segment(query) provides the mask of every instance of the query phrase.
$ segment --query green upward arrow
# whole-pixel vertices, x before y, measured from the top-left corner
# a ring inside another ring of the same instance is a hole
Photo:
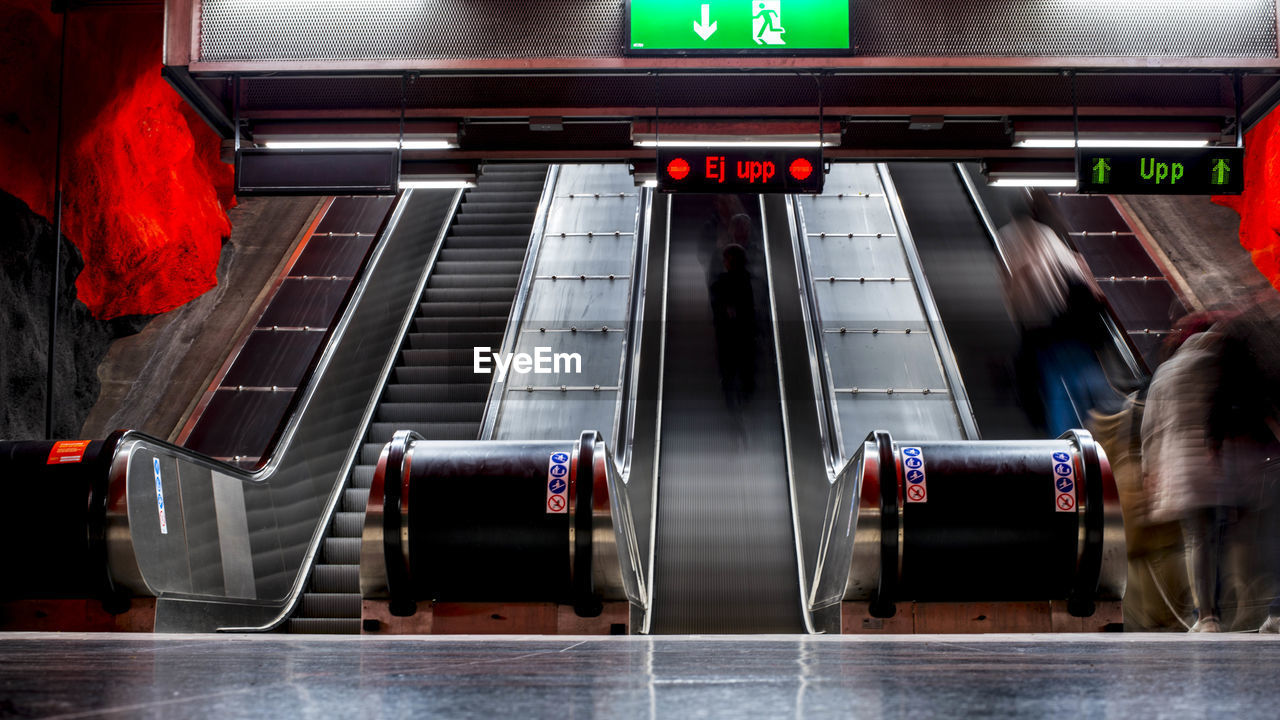
[[[1095,184],[1107,184],[1111,167],[1106,161],[1106,158],[1098,158],[1092,168]]]
[[[1230,171],[1229,163],[1224,159],[1219,159],[1213,166],[1211,170],[1211,184],[1220,185],[1226,184]]]

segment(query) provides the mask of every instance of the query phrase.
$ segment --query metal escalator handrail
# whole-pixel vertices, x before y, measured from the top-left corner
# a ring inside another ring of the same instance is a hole
[[[806,631],[811,634],[815,633],[814,623],[806,598],[806,569],[801,540],[801,526],[796,489],[796,469],[792,459],[794,450],[789,406],[783,372],[784,363],[781,332],[779,323],[778,304],[775,298],[777,292],[770,249],[768,215],[765,199],[762,195],[759,199],[761,218],[762,246],[764,250],[766,281],[770,289],[769,295],[770,326],[772,330],[774,354],[778,369],[777,376],[788,484],[788,490],[797,567],[797,575],[800,606]],[[788,222],[793,247],[796,235],[795,224]],[[783,203],[788,209],[788,221],[793,220],[789,203]],[[825,424],[824,413],[819,413],[820,423]],[[806,297],[810,295],[801,284],[802,294]],[[829,453],[832,447],[824,442],[824,446]],[[819,407],[826,407],[818,397]],[[810,351],[811,365],[815,356]],[[801,302],[802,314],[805,310],[805,304]],[[807,340],[812,333],[806,333]]]
[[[621,565],[624,589],[629,600],[640,608],[647,618],[650,605],[650,598],[644,573],[639,544],[635,529],[629,494],[629,464],[625,468],[618,466],[619,453],[610,451],[604,438],[598,431],[594,431],[596,453],[600,453],[604,460],[602,464],[605,469],[611,512],[615,522],[615,536],[618,540],[619,553],[625,556],[628,565]]]
[[[218,628],[225,632],[262,632],[274,630],[292,615],[304,593],[321,546],[357,458],[384,387],[395,366],[398,352],[389,353],[375,385],[341,466],[338,470],[321,519],[304,555],[300,568],[279,612],[269,621],[260,625]],[[321,378],[325,376],[338,346],[346,334],[356,310],[370,283],[370,273],[366,272],[357,285],[347,309],[335,327],[332,340],[326,347],[297,413],[290,420],[290,426],[282,436],[278,452],[261,472],[255,474],[251,479],[259,482],[268,480],[287,453],[299,420],[308,408]],[[443,240],[455,216],[463,194],[461,189],[454,193],[439,232],[432,245],[431,255],[420,274],[399,326],[396,347],[397,351],[410,326],[419,301],[436,263]],[[369,268],[381,257],[398,226],[403,213],[415,191],[407,190],[403,194],[371,259]]]
[[[1118,354],[1135,379],[1140,380],[1149,376],[1150,372],[1144,360],[1129,336],[1120,327],[1115,318],[1115,311],[1107,301],[1104,305],[1105,311],[1101,317],[1104,326],[1113,343]],[[985,228],[995,250],[1002,271],[1007,278],[1013,273],[999,240],[999,234],[976,185],[963,163],[956,163],[955,167]]]
[[[856,452],[838,467],[827,465],[828,481],[830,485],[824,516],[822,535],[819,539],[817,560],[807,604],[811,611],[819,609],[819,602],[829,596],[843,597],[854,540],[852,529],[857,521],[857,505],[860,498],[864,481],[865,454],[868,447],[878,447],[882,431],[871,431],[858,447]],[[832,580],[825,571],[829,565],[844,570],[844,574],[837,573],[838,580]],[[846,531],[843,536],[837,537],[835,531],[842,526]],[[847,514],[848,520],[840,522]],[[835,563],[828,563],[829,559],[834,559]],[[834,588],[830,587],[835,582]]]
[[[821,445],[824,450],[822,467],[828,486],[821,533],[817,541],[817,552],[812,578],[806,578],[806,564],[801,542],[795,481],[791,477],[791,494],[798,560],[801,578],[801,599],[809,632],[815,632],[812,613],[820,608],[816,602],[828,592],[842,597],[853,546],[852,532],[837,539],[833,534],[838,527],[851,528],[856,520],[857,502],[860,496],[866,447],[877,442],[885,433],[873,430],[851,456],[846,457],[829,363],[819,356],[825,352],[820,311],[812,290],[814,283],[806,244],[807,228],[798,196],[788,196],[785,203],[791,246],[796,266],[796,282],[801,294],[800,311],[804,325],[804,333]],[[828,564],[847,573],[832,578],[824,576]],[[784,427],[789,427],[786,417],[791,410],[783,392]],[[850,514],[848,522],[842,525],[836,516],[842,513]],[[770,266],[769,285],[772,293],[776,287]],[[828,563],[828,558],[835,556],[834,563]],[[827,587],[834,584],[834,591]]]
[[[930,288],[895,185],[886,164],[880,162],[876,167],[906,258],[916,292],[921,304],[950,389],[950,393],[966,439],[975,440],[981,438],[975,416],[961,375],[944,326]]]
[[[499,351],[504,357],[514,352],[535,274],[538,259],[561,168],[560,164],[552,164],[548,169],[543,188],[532,226],[529,243]],[[494,439],[507,379],[499,380],[495,374],[486,402],[477,439]]]
[[[620,370],[618,397],[615,408],[612,443],[616,457],[610,456],[622,469],[624,478],[629,475],[635,427],[635,395],[640,362],[642,323],[647,285],[648,261],[648,250],[651,234],[652,191],[648,188],[642,188],[634,225],[637,240],[633,264],[626,333],[623,340],[622,363]]]

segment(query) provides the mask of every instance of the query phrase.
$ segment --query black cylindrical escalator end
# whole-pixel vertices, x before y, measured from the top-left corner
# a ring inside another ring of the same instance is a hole
[[[98,598],[105,612],[114,615],[124,614],[130,607],[130,597],[116,586],[110,569],[106,535],[106,520],[112,468],[117,450],[129,430],[116,430],[106,438],[94,462],[94,479],[90,489],[89,505],[90,509],[87,529],[87,538],[91,554],[100,568]]]
[[[406,457],[413,440],[422,438],[415,431],[403,430],[396,432],[388,446],[383,493],[384,500],[383,515],[383,548],[390,610],[393,615],[404,617],[413,615],[416,611],[416,603],[413,597],[408,564],[401,541],[403,530],[401,495],[406,473]]]
[[[890,618],[896,614],[895,598],[899,579],[899,528],[901,520],[899,509],[899,471],[890,433],[877,430],[874,434],[878,456],[880,496],[880,553],[879,576],[869,609],[871,616],[879,618]]]
[[[574,540],[573,597],[574,612],[581,617],[596,617],[602,612],[603,606],[594,589],[592,561],[593,544],[592,539],[593,526],[594,454],[597,432],[586,431],[580,436],[577,467],[575,475]]]
[[[1094,615],[1101,572],[1104,535],[1104,483],[1099,448],[1089,432],[1082,430],[1070,430],[1063,437],[1069,439],[1079,450],[1083,467],[1083,486],[1085,500],[1084,515],[1084,543],[1068,599],[1068,612],[1074,617],[1088,617]]]

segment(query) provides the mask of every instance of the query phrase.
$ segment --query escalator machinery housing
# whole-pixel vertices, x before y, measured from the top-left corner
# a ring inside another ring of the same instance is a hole
[[[894,442],[882,431],[867,441],[849,575],[843,600],[870,601],[873,616],[892,617],[896,601],[1018,601],[1066,599],[1072,616],[1092,616],[1095,600],[1120,600],[1125,590],[1126,560],[1122,519],[1114,481],[1106,455],[1087,432],[1076,429],[1053,441]]]
[[[603,601],[635,600],[623,579],[618,535],[611,505],[607,451],[595,432],[584,433],[578,441],[425,441],[401,431],[384,449],[373,480],[362,540],[360,580],[364,599],[389,599],[393,614],[412,615],[417,601],[472,602],[553,602],[573,605],[579,617],[599,616]]]

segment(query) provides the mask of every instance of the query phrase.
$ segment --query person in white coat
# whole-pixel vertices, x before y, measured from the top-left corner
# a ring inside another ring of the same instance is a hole
[[[1187,338],[1171,357],[1157,369],[1150,384],[1141,428],[1144,484],[1150,503],[1150,517],[1153,522],[1178,521],[1183,531],[1189,577],[1198,618],[1192,628],[1192,632],[1221,632],[1220,609],[1226,527],[1239,498],[1225,469],[1221,448],[1215,446],[1209,424],[1218,384],[1223,335],[1212,327]]]

